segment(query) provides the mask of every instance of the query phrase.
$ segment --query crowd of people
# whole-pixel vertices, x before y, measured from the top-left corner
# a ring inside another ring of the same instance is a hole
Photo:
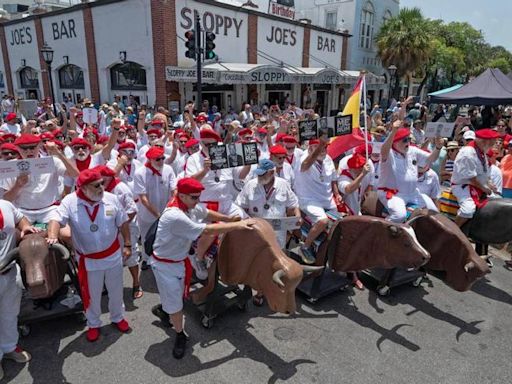
[[[207,279],[212,250],[220,235],[238,229],[250,229],[254,224],[251,218],[295,217],[299,226],[303,212],[311,223],[310,231],[297,247],[303,264],[315,263],[314,241],[328,227],[330,210],[359,216],[365,192],[375,189],[392,222],[405,222],[408,204],[438,210],[442,189],[450,188],[460,205],[455,221],[460,227],[473,216],[478,205],[487,197],[512,197],[512,119],[507,120],[497,109],[488,125],[483,125],[482,110],[470,109],[471,116],[457,116],[453,135],[449,138],[426,138],[424,127],[427,121],[444,119],[446,114],[441,105],[432,112],[412,97],[391,105],[385,112],[377,105],[368,112],[366,127],[368,141],[333,159],[327,154],[331,140],[324,136],[301,143],[298,129],[300,120],[321,118],[314,110],[301,109],[292,100],[283,107],[278,104],[258,106],[244,103],[240,112],[220,110],[206,101],[197,107],[191,100],[181,110],[151,109],[132,100],[126,104],[120,100],[99,106],[98,121],[94,125],[84,123],[83,108],[94,106],[89,99],[78,105],[62,105],[56,117],[50,100],[44,100],[38,113],[22,123],[9,98],[3,105],[3,123],[0,127],[0,157],[5,161],[53,157],[54,166],[51,172],[35,175],[21,173],[18,177],[0,178],[0,217],[2,248],[1,258],[16,245],[16,228],[24,235],[41,230],[35,224],[47,224],[47,243],[62,242],[72,249],[77,259],[81,293],[88,325],[86,336],[91,343],[100,337],[102,292],[104,285],[108,292],[110,319],[121,333],[131,329],[125,317],[123,299],[123,264],[130,270],[133,300],[143,298],[140,269],[152,268],[162,303],[152,310],[165,322],[171,322],[177,334],[173,353],[176,358],[184,357],[187,339],[183,329],[183,296],[187,295],[192,269],[199,279]],[[0,275],[0,357],[22,362],[30,360],[30,354],[18,346],[17,316],[20,308],[21,290],[16,284],[16,268],[12,267]],[[256,142],[259,156],[258,164],[216,169],[209,156],[209,145]],[[158,219],[152,252],[142,245]],[[276,231],[277,242],[284,248],[289,237],[286,230]],[[356,273],[352,273],[353,282],[360,289],[364,289]],[[265,299],[258,293],[252,301],[261,306]]]

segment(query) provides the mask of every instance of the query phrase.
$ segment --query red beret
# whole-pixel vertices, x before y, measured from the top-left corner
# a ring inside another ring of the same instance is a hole
[[[164,126],[164,123],[160,120],[152,120],[150,124],[151,126],[155,126],[162,127]]]
[[[88,128],[84,130],[83,135],[85,137],[91,134],[95,136],[96,140],[100,137],[99,136],[97,129],[90,129]]]
[[[243,128],[245,129],[240,130],[238,133],[239,136],[252,135],[253,133],[253,131],[252,130],[248,128]]]
[[[15,139],[14,140],[18,137],[15,134],[11,133],[7,133],[1,136],[3,140],[11,139]]]
[[[266,129],[263,127],[259,128],[258,128],[257,132],[260,134],[266,134],[268,133],[267,129]]]
[[[310,141],[309,139],[309,143],[310,147],[312,145],[316,145],[320,144],[320,140],[318,139],[311,139]]]
[[[209,129],[202,129],[200,132],[200,138],[203,139],[214,139],[218,142],[221,142],[222,140],[220,136],[214,131]]]
[[[198,115],[200,116],[197,116],[195,120],[197,121],[195,122],[205,122],[207,121],[207,117],[203,115]]]
[[[283,142],[286,143],[297,143],[297,142],[296,138],[290,135],[287,135],[283,138]]]
[[[61,151],[64,151],[65,146],[63,142],[58,140],[55,140],[54,138],[53,142],[58,146]]]
[[[197,139],[191,138],[193,139],[189,139],[185,144],[185,148],[187,148],[187,149],[192,147],[200,143]]]
[[[164,149],[159,147],[153,146],[155,147],[151,147],[146,153],[146,158],[152,160],[159,158],[163,156],[164,156]]]
[[[205,189],[202,183],[195,179],[190,177],[180,179],[177,183],[177,189],[179,193],[187,194],[198,193],[199,193]]]
[[[120,126],[119,131],[120,133],[121,131],[126,132],[127,129],[126,126]]]
[[[125,141],[118,146],[118,150],[131,149],[135,150],[136,148],[136,144],[131,141]]]
[[[105,165],[99,165],[91,169],[98,172],[102,175],[100,176],[111,177],[115,177],[116,175],[115,171],[107,166]]]
[[[401,128],[399,129],[398,129],[393,140],[393,142],[396,142],[401,140],[407,137],[409,137],[410,133],[410,130],[407,128]]]
[[[174,131],[175,135],[178,135],[184,132],[183,129],[179,128],[175,130]]]
[[[484,128],[486,129],[481,129],[476,131],[475,134],[476,138],[483,139],[496,139],[500,137],[500,134],[496,131],[493,130],[489,128]]]
[[[15,141],[14,144],[17,145],[28,145],[39,144],[41,140],[39,136],[31,134],[29,134],[23,133],[25,134],[21,134]],[[5,137],[7,135],[4,135],[4,139]]]
[[[13,151],[19,154],[19,148],[15,145],[12,143],[4,143],[0,146],[0,150],[6,150]]]
[[[80,111],[76,113],[76,117],[82,117],[83,116],[83,112]]]
[[[184,138],[190,139],[190,137],[186,132],[182,132],[178,134],[177,135],[177,136],[179,139]]]
[[[271,147],[269,151],[271,155],[286,155],[287,153],[287,151],[283,146],[279,145],[275,145]]]
[[[97,143],[100,144],[107,143],[109,140],[109,136],[105,135],[102,135],[98,138]]]
[[[360,154],[356,153],[349,158],[347,164],[350,169],[359,169],[363,167],[366,163],[366,157]]]
[[[366,146],[365,144],[361,144],[354,149],[354,154],[359,154],[365,156],[366,150]],[[372,154],[373,150],[372,145],[370,144],[368,144],[368,156],[370,156]]]
[[[45,132],[40,135],[41,140],[53,140],[54,136],[52,133],[48,132]]]
[[[135,127],[133,125],[127,124],[126,125],[121,127],[122,129],[123,127],[126,131],[131,129],[135,129]]]
[[[86,169],[82,171],[81,171],[78,177],[77,182],[77,187],[81,187],[90,183],[98,180],[102,180],[102,175],[97,170],[91,169]]]
[[[90,143],[86,140],[82,138],[75,138],[71,141],[70,146],[73,147],[77,145],[83,146],[87,146],[90,150],[91,146]]]
[[[276,134],[275,142],[278,143],[284,139],[284,137],[289,136],[285,133],[281,133],[283,132]]]
[[[17,114],[12,112],[7,114],[5,120],[7,121],[12,120],[17,118]]]
[[[62,129],[56,129],[52,131],[54,137],[55,137],[59,136],[64,135]]]
[[[146,134],[148,135],[155,134],[159,136],[157,137],[161,137],[162,136],[162,132],[161,129],[153,128],[155,129],[151,129],[147,130]]]

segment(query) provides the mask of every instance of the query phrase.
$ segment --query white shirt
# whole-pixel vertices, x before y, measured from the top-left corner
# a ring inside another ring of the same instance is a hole
[[[162,212],[169,201],[176,186],[177,181],[173,169],[168,165],[165,164],[160,172],[162,176],[153,174],[152,170],[145,166],[142,166],[135,171],[134,182],[134,197],[140,199],[140,195],[145,194],[152,205],[156,208],[158,212]],[[148,222],[156,220],[156,218],[139,200],[139,218],[144,221]]]
[[[225,168],[227,169],[211,170],[205,175],[201,181],[205,189],[201,194],[201,201],[205,202],[208,201],[225,201],[234,199],[232,185],[234,177],[235,168]],[[185,176],[189,177],[198,173],[203,170],[205,157],[203,156],[201,150],[191,155],[187,160],[186,165]],[[217,178],[218,181],[214,180]]]
[[[9,133],[13,134],[18,135],[21,133],[21,129],[19,124],[15,124],[13,125],[6,123],[5,123],[0,126],[0,131],[2,131],[4,133]]]
[[[129,219],[117,196],[108,192],[104,192],[103,199],[98,203],[100,207],[93,223],[98,226],[98,230],[94,232],[90,229],[92,222],[88,215],[85,206],[91,214],[94,208],[84,201],[78,198],[76,193],[71,193],[64,198],[57,209],[58,217],[57,221],[63,226],[69,223],[71,230],[73,246],[79,254],[90,254],[103,251],[107,249],[112,245],[119,234],[119,228]],[[122,256],[121,247],[115,253],[102,259],[85,259],[85,263],[87,271],[104,270],[112,268],[122,263]]]
[[[295,187],[294,186],[295,180],[295,172],[291,165],[285,160],[282,168],[278,170],[277,167],[275,171],[276,176],[277,176],[286,180],[291,188]]]
[[[4,200],[0,200],[0,210],[3,216],[3,228],[0,228],[0,233],[4,233],[6,237],[5,239],[0,241],[0,263],[1,263],[9,251],[15,248],[17,239],[16,238],[16,226],[20,221],[23,217],[23,215],[11,202]]]
[[[88,169],[94,168],[95,167],[99,165],[103,165],[106,164],[106,161],[102,154],[101,150],[100,152],[95,153],[90,155],[91,159]],[[75,185],[76,178],[71,177],[69,176],[65,176],[64,179],[64,185],[70,187],[74,187]],[[77,168],[78,169],[75,157],[73,155],[70,159],[70,160]]]
[[[478,157],[476,150],[470,146],[463,146],[459,151],[455,159],[451,181],[451,183],[457,185],[470,184],[470,180],[474,177],[483,185],[487,184],[489,177],[489,167],[487,166],[488,162],[487,156],[483,153],[483,163]]]
[[[293,169],[297,171],[297,168],[300,165],[301,161],[300,161],[305,151],[301,149],[296,147],[294,150],[294,152],[292,158],[288,158],[288,156],[287,154],[287,159],[284,160],[289,163],[292,167]],[[300,170],[300,169],[298,170],[299,172]]]
[[[153,248],[156,256],[173,260],[182,260],[187,257],[193,241],[197,239],[202,233],[206,226],[202,221],[206,218],[208,211],[202,204],[197,204],[195,208],[186,213],[177,207],[166,208],[160,217]],[[152,259],[150,263],[159,262]]]
[[[380,172],[378,186],[380,188],[396,189],[402,195],[411,195],[417,193],[418,169],[418,164],[426,164],[426,160],[430,154],[416,147],[410,146],[405,156],[392,149],[390,151],[386,161],[380,160]]]
[[[185,166],[189,155],[187,151],[183,152],[182,152],[178,149],[177,151],[175,160],[173,161],[171,165],[173,169],[177,175],[185,171]]]
[[[146,155],[147,151],[152,147],[148,144],[145,144],[138,150],[137,155],[137,159],[143,163],[145,163],[147,160]]]
[[[59,178],[64,176],[66,172],[66,168],[64,164],[60,159],[53,157],[53,159],[55,166],[55,170],[53,173],[37,175],[38,176],[29,176],[29,181],[21,188],[17,198],[12,203],[18,208],[34,210],[45,208],[50,206],[60,199],[59,186]],[[7,191],[11,190],[16,182],[16,178],[8,178],[0,180],[0,189]]]
[[[491,182],[497,189],[498,194],[501,195],[503,190],[503,178],[501,169],[495,164],[490,165],[489,173],[489,177]],[[495,195],[494,192],[493,195]]]
[[[117,196],[121,204],[125,210],[128,215],[139,212],[133,197],[133,193],[127,185],[121,181],[112,189],[111,193]]]
[[[327,154],[324,160],[320,163],[317,161],[307,170],[303,172],[299,169],[309,154],[306,150],[300,160],[296,174],[295,185],[295,191],[301,202],[301,206],[303,201],[312,201],[326,209],[331,209],[335,208],[331,182],[337,180],[337,174],[332,160]]]
[[[432,169],[428,169],[426,172],[418,177],[418,183],[417,185],[420,193],[424,194],[430,197],[431,199],[436,200],[441,197],[441,187],[438,175]]]
[[[119,173],[118,176],[122,182],[126,184],[133,193],[134,189],[134,181],[135,173],[138,168],[143,167],[142,163],[135,159],[133,159],[131,163],[122,168]],[[117,160],[112,158],[107,164],[108,168],[114,169],[117,165]],[[135,199],[138,200],[138,198]]]

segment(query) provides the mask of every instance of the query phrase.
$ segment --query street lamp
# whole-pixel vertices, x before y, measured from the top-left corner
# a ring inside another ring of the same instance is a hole
[[[389,108],[391,104],[392,92],[392,88],[393,80],[395,76],[397,69],[397,67],[396,66],[392,64],[387,68],[390,76],[389,81],[388,101],[388,108]]]
[[[51,64],[53,61],[54,52],[52,48],[48,46],[46,41],[40,51],[43,59],[47,65],[50,87],[50,94],[52,101],[53,109],[55,118],[57,115],[56,104],[54,96],[54,94],[52,76]]]

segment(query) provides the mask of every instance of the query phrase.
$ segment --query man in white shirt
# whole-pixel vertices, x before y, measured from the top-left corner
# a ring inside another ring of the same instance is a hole
[[[135,173],[137,169],[143,166],[141,162],[134,158],[136,149],[136,145],[131,141],[127,141],[118,146],[118,156],[116,159],[112,159],[106,164],[115,171],[123,183],[125,183],[133,193],[134,189],[134,181]],[[138,202],[138,198],[135,198],[136,202]]]
[[[360,205],[362,197],[368,188],[371,188],[371,170],[370,161],[367,162],[365,156],[358,154],[351,155],[348,160],[346,169],[341,169],[338,181],[339,192],[343,195],[343,201],[350,215],[361,215],[361,209]]]
[[[4,133],[10,133],[15,135],[19,135],[21,133],[21,129],[19,124],[17,122],[17,114],[12,112],[7,114],[4,120],[4,125],[3,123],[0,127],[0,131]]]
[[[499,154],[499,150],[494,147],[487,152],[487,156],[489,161],[489,175],[490,183],[494,188],[491,197],[496,198],[502,197],[503,189],[503,177],[501,169],[499,167],[499,162],[497,161],[497,157]]]
[[[28,362],[31,358],[30,354],[17,345],[19,337],[18,330],[18,315],[20,310],[22,291],[17,282],[17,268],[15,263],[6,259],[7,254],[16,247],[16,227],[21,231],[21,236],[35,231],[28,221],[13,204],[5,200],[0,200],[0,284],[0,380],[2,380],[4,373],[1,364],[3,358],[22,363]]]
[[[326,140],[322,138],[320,139],[310,140],[308,151],[303,154],[296,174],[295,187],[295,191],[298,196],[301,210],[304,211],[311,220],[312,226],[304,242],[300,247],[300,255],[303,261],[307,264],[313,264],[315,261],[315,256],[311,247],[314,241],[327,227],[329,220],[325,211],[336,210],[336,205],[341,203],[341,197],[338,190],[336,169],[332,160],[327,154],[326,148],[327,144]]]
[[[270,160],[273,161],[276,166],[275,172],[277,176],[286,180],[291,188],[293,189],[294,184],[295,180],[295,172],[291,165],[286,161],[287,151],[283,146],[279,145],[274,145],[269,149],[270,156]]]
[[[48,243],[53,244],[58,241],[59,227],[70,224],[73,245],[78,259],[78,272],[82,299],[89,328],[86,335],[88,341],[93,342],[99,338],[101,323],[101,300],[103,287],[106,286],[108,293],[110,318],[120,332],[128,332],[130,328],[128,323],[124,318],[123,289],[123,260],[131,256],[131,249],[128,217],[119,200],[115,195],[104,191],[104,183],[100,172],[88,169],[81,172],[77,182],[78,190],[64,198],[58,208],[56,219],[49,222],[48,229]],[[124,241],[122,248],[119,239],[119,231]]]
[[[286,160],[292,167],[292,169],[296,170],[300,164],[300,160],[303,155],[304,151],[298,147],[298,143],[295,137],[290,135],[286,135],[282,140],[284,146],[287,152]]]
[[[188,290],[192,273],[192,268],[189,257],[189,251],[193,241],[202,235],[214,236],[238,229],[251,229],[253,222],[249,220],[227,223],[206,224],[205,221],[219,221],[226,217],[205,208],[203,204],[198,204],[204,187],[198,180],[191,178],[183,178],[178,181],[177,188],[177,193],[160,217],[154,244],[154,251],[150,261],[157,285],[162,305],[162,310],[168,315],[177,334],[173,350],[173,355],[176,359],[180,359],[184,356],[187,338],[183,330],[183,297],[188,297]]]

